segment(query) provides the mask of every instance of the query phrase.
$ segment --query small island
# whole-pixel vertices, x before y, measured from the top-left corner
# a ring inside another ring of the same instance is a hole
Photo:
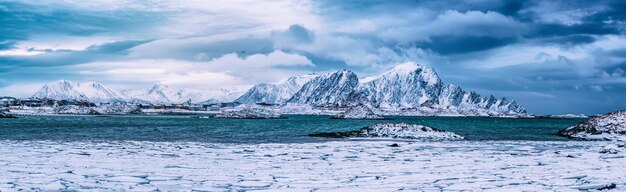
[[[310,134],[308,136],[334,138],[384,138],[405,139],[409,139],[431,141],[456,140],[464,140],[464,137],[451,132],[449,132],[422,125],[418,125],[402,123],[392,124],[394,123],[383,123],[381,124],[377,124],[365,127],[354,131],[340,132],[318,133]]]
[[[222,111],[214,116],[214,118],[235,119],[275,119],[288,118],[281,114],[276,112],[269,109],[265,109],[260,107],[255,107],[246,106],[242,107],[236,107],[222,110]]]
[[[626,110],[622,110],[595,117],[592,118],[575,126],[570,127],[559,131],[559,135],[571,138],[585,140],[599,140],[622,141],[626,141]]]

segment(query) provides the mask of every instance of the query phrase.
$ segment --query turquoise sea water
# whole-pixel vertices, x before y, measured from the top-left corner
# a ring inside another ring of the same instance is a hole
[[[470,117],[394,117],[390,120],[340,120],[332,119],[328,116],[314,116],[294,115],[284,119],[208,119],[192,118],[188,116],[111,116],[107,117],[85,116],[24,116],[14,119],[0,119],[0,139],[25,140],[61,140],[65,141],[86,140],[129,140],[152,141],[188,141],[230,143],[282,143],[305,142],[319,142],[331,140],[324,138],[307,137],[307,134],[321,132],[347,131],[382,122],[421,124],[457,133],[466,137],[471,140],[568,140],[555,135],[558,130],[577,124],[585,119],[557,119],[553,118],[521,119]]]

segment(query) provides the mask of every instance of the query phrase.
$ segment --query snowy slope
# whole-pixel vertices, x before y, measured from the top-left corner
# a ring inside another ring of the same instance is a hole
[[[526,113],[525,109],[514,101],[509,101],[508,99],[504,98],[497,99],[492,95],[488,97],[484,97],[474,92],[467,92],[462,89],[456,85],[450,84],[443,89],[440,95],[437,100],[438,102],[438,107],[450,109],[473,110],[475,109],[480,110],[486,110],[494,112],[503,113]]]
[[[305,75],[291,77],[274,83],[261,83],[254,86],[235,101],[240,103],[249,104],[259,103],[276,104],[281,104],[288,100],[308,82],[318,76],[309,74]]]
[[[344,105],[348,103],[349,96],[358,85],[358,78],[353,72],[344,70],[319,76],[307,83],[286,102],[296,104],[306,104],[316,106],[321,106]]]
[[[367,101],[357,101],[360,102],[368,102],[372,105],[379,108],[401,108],[416,107],[424,105],[429,105],[435,102],[443,88],[443,84],[436,73],[432,68],[423,67],[411,62],[407,62],[396,66],[376,77],[369,78],[360,84],[356,90]]]
[[[36,98],[46,98],[60,100],[76,100],[96,102],[115,102],[124,101],[125,97],[117,91],[109,88],[99,83],[91,81],[89,82],[80,83],[64,80],[59,80],[45,85],[31,97]]]

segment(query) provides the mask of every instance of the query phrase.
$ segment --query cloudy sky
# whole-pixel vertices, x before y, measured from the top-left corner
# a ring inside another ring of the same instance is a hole
[[[59,1],[55,0],[25,1],[0,0],[0,95],[29,96],[46,82],[62,79],[77,81],[97,81],[118,89],[145,88],[157,82],[188,88],[208,89],[275,81],[287,76],[314,72],[319,73],[345,68],[364,76],[378,73],[400,62],[413,61],[435,68],[445,83],[453,83],[482,94],[515,99],[533,113],[601,113],[626,108],[626,1],[517,1],[513,0],[491,1],[476,0],[454,1],[255,1],[203,1],[189,0],[183,1],[71,0]]]

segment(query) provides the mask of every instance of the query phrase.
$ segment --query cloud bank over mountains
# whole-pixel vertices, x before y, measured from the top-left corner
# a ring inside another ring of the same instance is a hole
[[[435,68],[446,82],[462,86],[466,89],[513,98],[534,113],[601,113],[626,107],[626,35],[626,4],[622,1],[486,1],[481,0],[416,2],[362,1],[181,1],[162,0],[133,2],[119,0],[79,1],[23,1],[1,0],[0,41],[0,95],[31,96],[33,88],[58,79],[81,81],[95,80],[119,89],[148,87],[156,82],[196,89],[214,89],[226,86],[252,85],[261,82],[274,82],[283,77],[317,72],[322,73],[345,68],[364,76],[379,73],[399,63],[411,61]]]

